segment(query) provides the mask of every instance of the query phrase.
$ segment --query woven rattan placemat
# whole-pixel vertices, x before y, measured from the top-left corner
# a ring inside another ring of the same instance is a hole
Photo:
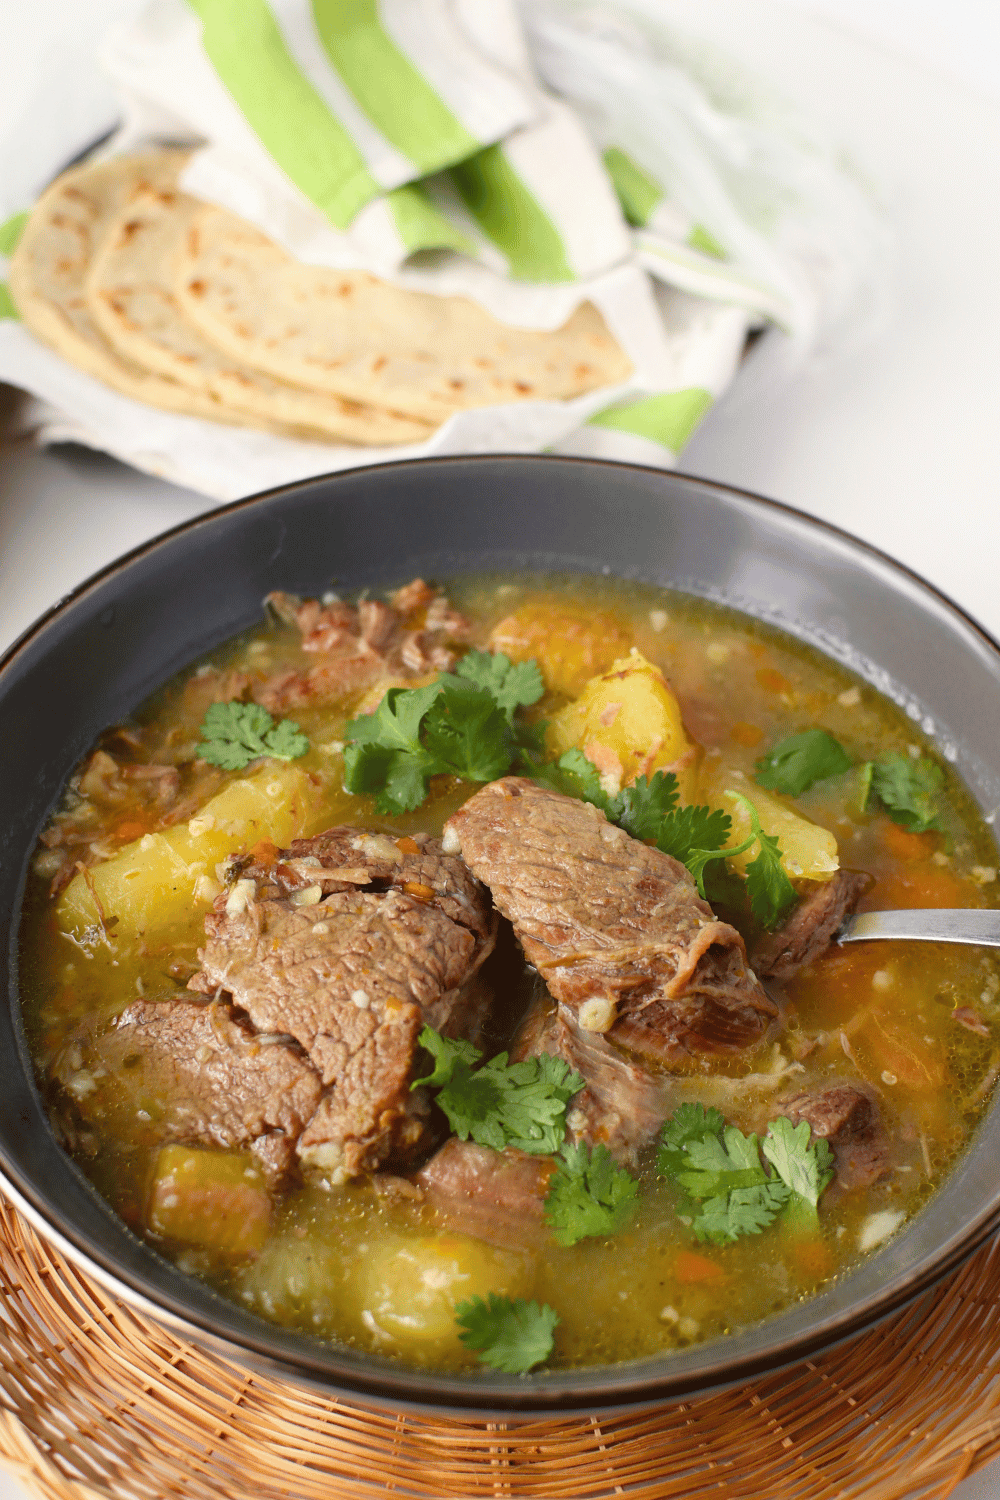
[[[0,1202],[0,1465],[43,1500],[278,1500],[358,1500],[362,1497],[536,1497],[540,1500],[579,1500],[619,1495],[641,1500],[875,1500],[944,1499],[959,1480],[1000,1453],[1000,1239],[981,1248],[957,1273],[876,1329],[802,1365],[722,1393],[600,1421],[577,1416],[548,1417],[512,1425],[421,1416],[379,1416],[271,1377],[251,1373],[181,1339],[110,1296],[42,1240],[14,1210]]]

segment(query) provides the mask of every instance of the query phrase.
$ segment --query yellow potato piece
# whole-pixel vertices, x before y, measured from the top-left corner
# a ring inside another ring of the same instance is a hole
[[[161,930],[184,917],[194,902],[206,908],[212,900],[216,863],[267,838],[281,846],[308,832],[319,807],[318,793],[305,770],[287,763],[269,762],[251,776],[231,782],[186,823],[146,836],[123,847],[114,857],[74,877],[56,904],[57,920],[65,932],[88,928],[116,916],[114,936],[120,942]]]
[[[489,640],[489,650],[505,653],[514,662],[536,658],[548,690],[575,696],[595,673],[606,670],[617,657],[628,651],[633,639],[631,630],[610,611],[595,611],[560,597],[524,605],[494,627]]]
[[[751,818],[745,807],[723,795],[728,789],[745,797],[755,808],[765,834],[778,837],[782,866],[790,878],[829,881],[839,868],[838,846],[833,834],[802,816],[785,798],[765,790],[737,770],[723,766],[710,769],[703,777],[699,798],[713,808],[721,808],[731,817],[733,826],[728,846],[736,846],[751,835]],[[734,868],[743,874],[748,863],[758,856],[756,848],[729,861]]]
[[[455,1318],[456,1304],[474,1296],[487,1297],[490,1292],[519,1297],[527,1290],[528,1266],[525,1257],[458,1233],[423,1237],[395,1236],[373,1245],[364,1263],[358,1290],[367,1323],[400,1350],[422,1351],[431,1348],[440,1353],[458,1353],[462,1347]]]
[[[227,1152],[195,1149],[183,1146],[167,1146],[158,1151],[147,1207],[147,1224],[151,1231],[161,1237],[209,1248],[228,1257],[259,1253],[267,1237],[271,1218],[271,1202],[261,1169],[249,1152]]]
[[[635,650],[629,655],[615,661],[609,671],[588,681],[579,697],[552,717],[547,734],[547,748],[557,756],[576,746],[609,778],[608,785],[625,785],[642,775],[650,777],[658,770],[670,768],[677,774],[681,803],[692,800],[698,752],[684,730],[679,704],[660,670]]]

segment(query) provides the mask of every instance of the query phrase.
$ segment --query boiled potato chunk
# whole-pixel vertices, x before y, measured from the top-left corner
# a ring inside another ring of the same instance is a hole
[[[56,906],[57,919],[64,932],[89,928],[99,922],[98,900],[105,922],[116,916],[115,937],[120,940],[153,933],[181,919],[196,901],[204,908],[211,903],[216,863],[266,838],[281,846],[309,831],[317,804],[317,793],[310,778],[300,767],[272,761],[250,776],[229,783],[191,819],[159,833],[149,834],[123,847],[114,857],[73,877]]]
[[[698,753],[685,731],[678,702],[660,670],[636,651],[612,663],[611,670],[588,681],[579,697],[552,717],[547,734],[547,749],[557,756],[576,746],[609,778],[604,784],[610,789],[630,783],[639,776],[651,777],[656,771],[670,767],[677,774],[681,802],[691,801]]]
[[[633,639],[631,631],[612,612],[589,609],[560,597],[524,605],[493,628],[489,643],[490,650],[504,653],[514,662],[536,658],[548,690],[575,696],[595,673],[606,670],[616,658],[629,650]]]
[[[415,1355],[432,1351],[440,1356],[457,1353],[462,1349],[454,1313],[457,1304],[474,1296],[486,1297],[490,1293],[521,1297],[528,1289],[528,1266],[524,1257],[461,1234],[410,1236],[397,1235],[373,1245],[360,1273],[359,1289],[366,1323],[399,1350]]]
[[[755,807],[763,832],[778,837],[783,869],[793,880],[805,878],[820,881],[829,881],[839,868],[838,847],[834,834],[802,816],[784,797],[765,790],[736,769],[718,766],[703,774],[700,796],[710,807],[723,809],[732,819],[732,831],[728,844],[733,847],[746,840],[752,831],[750,817],[745,807],[723,795],[728,791],[735,791],[744,797]],[[754,847],[730,862],[741,874],[759,852]]]
[[[229,1152],[195,1149],[178,1145],[164,1147],[157,1153],[147,1207],[147,1225],[152,1232],[164,1238],[209,1249],[221,1255],[239,1257],[260,1252],[267,1237],[271,1218],[271,1202],[262,1171],[249,1152]]]

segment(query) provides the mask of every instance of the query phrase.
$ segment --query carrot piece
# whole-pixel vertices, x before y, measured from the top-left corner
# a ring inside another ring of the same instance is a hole
[[[402,837],[395,840],[396,846],[402,853],[412,855],[419,853],[419,846],[414,839],[407,837]]]
[[[718,1264],[707,1257],[688,1250],[680,1250],[675,1257],[674,1271],[678,1281],[685,1284],[717,1284],[728,1280],[727,1273]]]
[[[255,863],[267,867],[275,865],[278,860],[279,851],[277,845],[271,840],[266,838],[260,840],[252,846],[248,852]]]
[[[859,1047],[872,1053],[879,1067],[894,1077],[902,1087],[923,1094],[930,1094],[944,1084],[947,1072],[939,1043],[925,1041],[902,1022],[889,1017],[885,1010],[874,1010],[858,1034]]]
[[[120,822],[113,830],[114,837],[125,842],[130,842],[142,837],[146,833],[150,831],[149,825],[145,822],[134,819]]]
[[[894,874],[880,879],[868,898],[867,905],[877,908],[881,904],[894,908],[937,908],[965,906],[968,900],[968,887],[948,869],[931,866],[897,870]]]
[[[757,683],[766,690],[778,693],[789,691],[792,686],[788,679],[779,672],[770,668],[761,668],[755,674]]]
[[[912,862],[929,859],[936,845],[936,836],[932,833],[915,833],[906,829],[889,819],[879,821],[878,833],[879,840],[888,851],[898,858],[906,862]]]
[[[763,731],[757,726],[751,723],[743,721],[738,721],[732,726],[731,737],[738,743],[748,748],[753,748],[759,744],[763,737]]]

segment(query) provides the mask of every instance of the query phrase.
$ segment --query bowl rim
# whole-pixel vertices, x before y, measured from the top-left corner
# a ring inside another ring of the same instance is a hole
[[[884,1321],[957,1268],[1000,1223],[1000,1206],[991,1203],[950,1238],[931,1264],[897,1277],[892,1293],[871,1295],[831,1318],[815,1331],[734,1361],[724,1359],[725,1338],[711,1341],[721,1356],[696,1375],[671,1377],[668,1360],[647,1377],[627,1373],[655,1363],[656,1355],[641,1361],[557,1373],[570,1377],[560,1382],[504,1377],[468,1381],[402,1366],[386,1371],[373,1363],[370,1373],[332,1378],[319,1360],[309,1360],[307,1340],[296,1357],[267,1348],[266,1332],[258,1338],[219,1333],[201,1313],[185,1312],[167,1292],[154,1297],[119,1274],[110,1255],[76,1242],[70,1225],[60,1225],[0,1143],[0,1186],[36,1230],[113,1296],[142,1311],[185,1338],[193,1339],[232,1363],[236,1359],[259,1371],[365,1406],[477,1421],[492,1418],[525,1422],[551,1412],[625,1413],[737,1385],[758,1375],[790,1367]],[[1000,662],[1000,644],[972,615],[909,566],[835,524],[789,504],[724,483],[641,464],[553,454],[493,453],[388,461],[328,475],[312,476],[208,509],[149,538],[88,576],[35,619],[0,656],[0,694],[5,672],[45,628],[98,587],[171,542],[227,517],[316,486],[413,469],[520,463],[635,472],[657,479],[674,478],[719,499],[776,513],[847,545],[847,551],[881,565],[942,606]],[[576,1389],[589,1383],[594,1392]]]

